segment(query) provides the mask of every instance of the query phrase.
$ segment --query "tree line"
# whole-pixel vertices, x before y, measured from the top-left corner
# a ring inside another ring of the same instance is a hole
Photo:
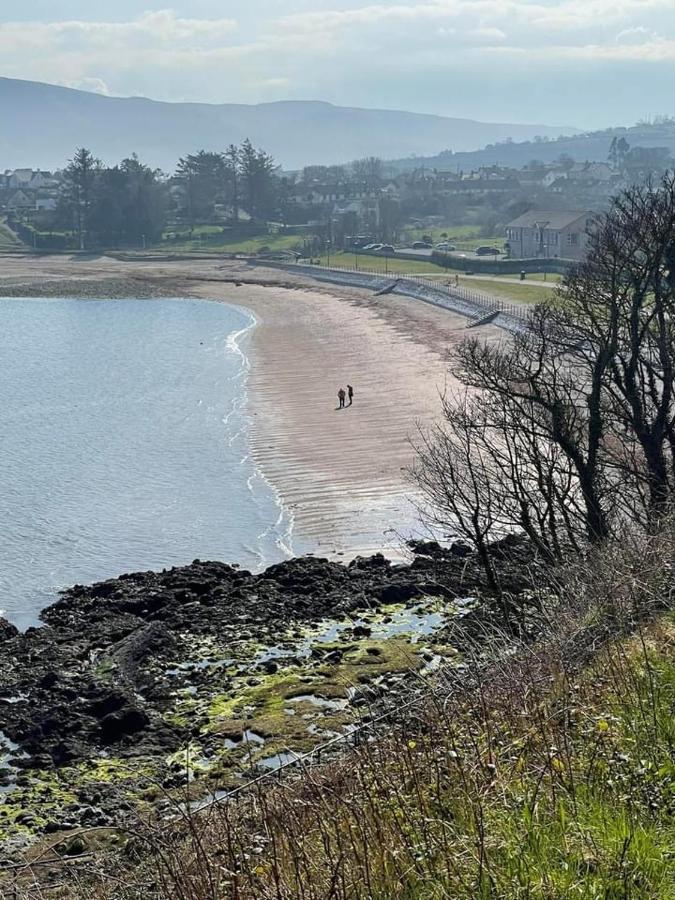
[[[594,220],[587,259],[568,273],[555,297],[532,308],[527,325],[507,341],[495,342],[472,337],[461,343],[454,372],[460,387],[444,397],[442,423],[421,435],[414,476],[423,494],[424,515],[436,527],[463,535],[476,547],[491,586],[499,593],[499,577],[494,561],[494,542],[509,533],[525,534],[542,559],[556,563],[612,538],[623,540],[630,531],[656,532],[672,508],[675,491],[675,174],[666,174],[659,184],[630,188],[615,198],[608,212]]]
[[[181,158],[174,174],[169,176],[144,164],[134,155],[111,167],[105,166],[88,148],[79,148],[63,171],[57,207],[51,218],[51,226],[76,233],[78,247],[126,245],[140,246],[159,241],[171,214],[180,216],[189,226],[219,219],[237,224],[242,216],[250,220],[266,219],[278,213],[282,218],[285,184],[272,157],[263,150],[255,148],[249,139],[239,146],[231,145],[222,153],[202,151]]]

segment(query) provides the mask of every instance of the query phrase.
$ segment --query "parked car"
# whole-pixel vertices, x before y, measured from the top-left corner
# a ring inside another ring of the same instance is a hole
[[[454,251],[457,249],[455,245],[447,241],[444,241],[437,243],[435,249],[445,251]]]
[[[396,251],[394,247],[392,245],[388,244],[383,244],[379,249],[381,252],[389,254],[394,254]]]
[[[425,241],[416,241],[412,243],[412,249],[432,249],[432,244]]]
[[[476,248],[475,253],[478,256],[498,255],[502,252],[498,248],[490,246],[483,246]]]

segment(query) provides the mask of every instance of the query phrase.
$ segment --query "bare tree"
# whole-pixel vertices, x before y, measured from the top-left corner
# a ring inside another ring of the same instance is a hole
[[[590,541],[602,541],[610,534],[606,507],[607,491],[600,453],[603,431],[601,384],[607,361],[602,355],[586,359],[583,366],[571,355],[579,343],[579,336],[565,314],[561,314],[553,304],[541,304],[532,311],[528,321],[528,328],[516,334],[511,343],[487,344],[479,338],[469,339],[460,346],[458,374],[463,383],[478,390],[485,398],[487,407],[494,403],[504,421],[509,417],[506,431],[530,431],[530,447],[544,443],[557,447],[573,468],[585,509],[585,532]]]
[[[474,543],[493,587],[499,581],[490,557],[490,542],[503,533],[516,530],[525,533],[543,557],[554,561],[591,543],[600,543],[631,521],[655,530],[672,501],[675,488],[675,176],[667,175],[657,187],[632,188],[616,198],[610,211],[590,225],[588,259],[569,274],[554,301],[537,305],[530,314],[527,327],[504,343],[487,343],[474,336],[459,346],[456,374],[468,393],[443,400],[443,423],[424,436],[414,476],[433,512],[430,521],[458,531]]]
[[[373,189],[379,187],[384,177],[384,168],[382,160],[377,157],[372,156],[356,160],[351,164],[352,175],[356,181],[363,182],[368,188]]]
[[[607,364],[602,385],[607,407],[606,415],[607,429],[615,434],[623,450],[633,441],[641,453],[633,455],[632,478],[646,483],[651,521],[656,522],[666,507],[675,487],[675,396],[673,359],[675,340],[675,176],[669,173],[658,186],[633,187],[616,198],[610,211],[599,221],[591,237],[588,259],[566,278],[564,301],[569,316],[582,338],[586,356],[606,354]]]

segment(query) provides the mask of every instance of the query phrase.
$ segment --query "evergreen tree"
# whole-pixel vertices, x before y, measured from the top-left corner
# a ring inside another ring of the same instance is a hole
[[[101,163],[87,148],[79,148],[64,170],[61,201],[62,208],[74,223],[80,250],[84,249],[87,245],[89,218],[93,200],[95,185],[101,171]]]
[[[239,222],[240,189],[239,191],[240,169],[240,152],[238,147],[234,144],[230,144],[223,155],[227,185],[228,185],[227,199],[232,211],[231,217],[235,224]]]
[[[276,196],[274,177],[275,164],[273,158],[263,150],[257,150],[247,138],[240,148],[239,155],[240,174],[245,196],[246,210],[252,218],[263,218],[274,209]]]
[[[183,186],[187,218],[191,225],[213,219],[215,204],[222,198],[226,179],[225,174],[225,163],[222,154],[202,150],[195,154],[191,154],[179,160],[175,178]]]

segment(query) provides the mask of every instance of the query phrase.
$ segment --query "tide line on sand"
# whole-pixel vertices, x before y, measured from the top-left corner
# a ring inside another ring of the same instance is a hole
[[[241,366],[231,380],[240,382],[241,390],[233,392],[232,406],[224,420],[224,424],[231,432],[228,442],[231,447],[241,438],[243,454],[240,460],[241,466],[251,466],[252,470],[247,479],[247,486],[252,502],[257,502],[261,494],[271,496],[278,513],[276,520],[269,523],[256,537],[256,546],[251,548],[259,558],[261,566],[270,562],[265,555],[265,548],[271,539],[281,554],[288,558],[294,556],[293,541],[293,531],[294,519],[291,511],[284,502],[282,495],[274,484],[266,475],[250,449],[250,437],[252,418],[249,412],[249,399],[247,389],[247,384],[251,369],[251,363],[247,345],[253,332],[259,325],[259,320],[253,311],[241,306],[236,306],[238,310],[249,317],[250,321],[245,327],[228,335],[226,344],[228,351],[237,355],[241,361]],[[237,421],[240,425],[236,430],[232,427],[233,421]]]

